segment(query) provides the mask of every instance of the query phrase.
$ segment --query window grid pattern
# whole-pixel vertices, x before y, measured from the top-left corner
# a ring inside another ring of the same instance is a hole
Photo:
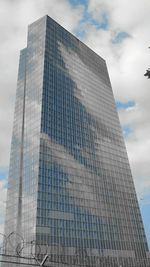
[[[135,266],[136,257],[140,260],[146,257],[148,248],[129,163],[120,125],[105,61],[85,45],[50,18],[46,16],[29,26],[27,48],[21,51],[18,79],[11,153],[5,231],[6,235],[12,231],[20,231],[28,242],[34,239],[44,248],[46,244],[52,257],[48,259],[59,261],[58,266],[62,266],[62,262],[68,262],[68,264],[85,265],[97,267],[101,265],[108,266],[118,264],[125,266]]]

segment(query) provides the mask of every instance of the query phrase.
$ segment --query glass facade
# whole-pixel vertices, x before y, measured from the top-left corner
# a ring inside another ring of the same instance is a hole
[[[29,26],[27,48],[21,51],[13,135],[11,152],[5,234],[14,231],[22,234],[26,241],[36,240],[35,251],[38,243],[43,250],[48,245],[49,262],[56,261],[52,266],[65,266],[65,263],[75,266],[137,266],[137,259],[141,267],[146,266],[143,260],[146,256],[148,248],[133,181],[120,125],[105,60],[96,54],[84,44],[49,17],[45,16]]]

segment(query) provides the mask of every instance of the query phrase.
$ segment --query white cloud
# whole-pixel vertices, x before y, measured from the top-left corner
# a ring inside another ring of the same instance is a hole
[[[149,14],[150,4],[149,0],[133,0],[132,2],[129,0],[121,0],[123,1],[117,0],[112,1],[108,0],[89,0],[89,2],[88,11],[92,13],[93,17],[98,20],[100,20],[103,13],[107,13],[109,17],[110,24],[110,28],[117,30],[127,31],[128,32],[136,34],[136,29],[138,29],[140,24],[142,24],[146,26],[148,26],[149,20]],[[148,32],[148,27],[146,27],[146,28]]]

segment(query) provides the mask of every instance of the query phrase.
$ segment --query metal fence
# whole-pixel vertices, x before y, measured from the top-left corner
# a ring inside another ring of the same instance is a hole
[[[87,250],[78,248],[75,254],[71,256],[66,254],[65,253],[63,247],[57,244],[53,244],[53,250],[50,250],[48,244],[37,244],[36,240],[27,241],[20,235],[12,231],[8,236],[0,234],[1,238],[0,251],[0,262],[2,267],[31,266],[60,267],[70,266],[75,267],[135,267],[150,267],[150,259],[146,258],[141,259],[135,258],[127,258],[107,256],[102,255],[100,256],[88,256]]]

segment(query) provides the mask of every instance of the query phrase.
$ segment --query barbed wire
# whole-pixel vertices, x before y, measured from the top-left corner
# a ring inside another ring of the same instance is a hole
[[[38,244],[36,240],[27,241],[19,234],[15,232],[11,232],[11,233],[7,235],[0,233],[0,239],[3,241],[0,245],[0,255],[2,258],[0,262],[5,263],[17,264],[33,266],[45,266],[49,267],[47,264],[57,263],[58,264],[81,267],[108,267],[106,266],[113,267],[125,267],[127,266],[121,263],[121,257],[112,257],[104,255],[96,256],[92,256],[95,262],[91,263],[92,260],[90,260],[86,249],[77,248],[74,256],[73,261],[69,262],[68,257],[71,257],[65,254],[64,247],[60,244],[54,243],[50,245],[46,244]],[[150,267],[150,259],[146,258],[136,259],[134,257],[135,263],[131,263],[131,267]],[[12,261],[13,258],[19,261]],[[49,249],[53,246],[53,251]],[[23,261],[29,261],[27,263]]]
[[[29,241],[31,242],[26,242],[23,237],[19,234],[15,232],[12,232],[8,235],[7,236],[1,233],[0,234],[2,240],[2,244],[0,246],[0,254],[3,258],[6,257],[16,258],[24,260],[34,260],[38,265],[43,266],[48,257],[47,253],[47,249],[45,252],[45,255],[41,262],[40,263],[38,259],[41,254],[41,246],[34,240]],[[25,250],[27,247],[29,252],[29,246],[30,248],[30,253],[26,254],[24,250]],[[5,260],[1,260],[0,262],[1,262],[5,263],[9,261]],[[34,253],[35,247],[36,245],[36,253]],[[22,256],[27,254],[28,256],[29,257],[24,256]],[[20,263],[26,265],[28,265],[25,263]],[[11,261],[11,263],[15,263],[13,262]],[[34,265],[33,263],[30,265]],[[47,248],[47,246],[44,247]]]

